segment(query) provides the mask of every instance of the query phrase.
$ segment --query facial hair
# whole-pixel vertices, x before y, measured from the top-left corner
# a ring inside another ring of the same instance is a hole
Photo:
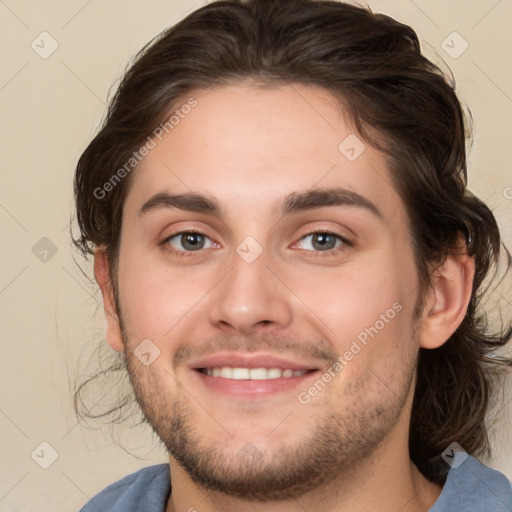
[[[414,379],[417,355],[411,338],[409,351],[401,352],[400,370],[396,375],[386,376],[386,382],[372,371],[338,391],[339,407],[326,407],[326,402],[318,400],[309,403],[310,418],[314,418],[314,427],[305,430],[300,443],[285,444],[271,451],[260,449],[248,439],[246,445],[237,453],[221,448],[215,439],[209,439],[207,433],[199,431],[191,415],[193,402],[189,392],[178,382],[169,369],[146,367],[134,356],[133,349],[139,341],[131,339],[125,321],[121,321],[121,328],[125,345],[125,357],[127,368],[136,399],[146,419],[172,456],[199,486],[234,498],[261,502],[278,500],[295,499],[348,473],[369,458],[386,438],[398,422]],[[274,336],[257,336],[239,339],[224,337],[193,346],[184,345],[175,352],[174,363],[179,365],[193,354],[206,355],[221,350],[243,350],[249,352],[268,349],[275,353],[285,350],[295,354],[313,356],[332,364],[336,356],[325,340],[320,344],[316,341],[298,345],[294,340],[283,340]],[[169,396],[169,379],[176,381],[175,396]]]

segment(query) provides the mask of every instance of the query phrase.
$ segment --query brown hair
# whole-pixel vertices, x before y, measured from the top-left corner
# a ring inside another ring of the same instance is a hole
[[[411,458],[429,479],[443,481],[447,469],[439,454],[454,440],[470,453],[477,454],[489,449],[485,418],[491,392],[492,374],[512,362],[494,352],[507,343],[512,333],[510,325],[493,334],[481,305],[484,280],[498,260],[501,242],[497,224],[491,210],[467,190],[464,115],[454,90],[437,66],[422,56],[415,31],[387,16],[359,7],[333,1],[297,0],[252,0],[246,1],[216,1],[196,11],[152,40],[137,56],[123,78],[109,106],[107,117],[98,133],[81,156],[76,170],[75,195],[80,236],[74,242],[84,255],[91,254],[96,246],[105,246],[111,263],[111,275],[115,282],[123,204],[133,173],[129,173],[101,199],[95,193],[128,161],[181,97],[196,90],[250,78],[267,85],[296,82],[324,87],[337,97],[364,140],[386,153],[394,183],[403,200],[410,220],[422,296],[429,286],[432,270],[449,254],[459,250],[461,237],[466,241],[467,251],[477,262],[473,290],[466,316],[458,329],[440,349],[420,350],[416,388],[411,420],[410,445]],[[82,403],[81,394],[88,381],[78,388],[75,404]]]

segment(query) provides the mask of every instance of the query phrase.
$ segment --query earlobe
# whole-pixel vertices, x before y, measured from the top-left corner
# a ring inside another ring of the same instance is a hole
[[[466,254],[461,255],[449,255],[433,276],[433,283],[425,301],[421,319],[421,328],[419,343],[422,348],[433,349],[442,346],[457,329],[465,317],[468,305],[471,298],[475,268],[474,259]]]
[[[98,248],[94,254],[94,270],[95,278],[101,290],[104,306],[106,338],[110,346],[115,350],[121,352],[124,350],[121,331],[117,314],[113,288],[109,271],[108,258],[104,248]]]

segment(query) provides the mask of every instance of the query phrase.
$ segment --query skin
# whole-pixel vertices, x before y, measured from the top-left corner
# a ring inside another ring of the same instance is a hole
[[[369,145],[355,161],[349,161],[337,148],[354,131],[333,97],[323,89],[297,84],[268,88],[248,82],[193,93],[199,104],[151,151],[135,172],[124,206],[116,290],[108,273],[108,262],[102,246],[95,253],[95,274],[104,298],[108,344],[125,354],[138,403],[169,451],[172,488],[166,511],[302,511],[427,511],[437,499],[442,489],[425,479],[409,459],[408,440],[417,351],[441,346],[462,321],[470,297],[474,263],[468,256],[451,256],[438,268],[419,318],[414,311],[418,298],[418,282],[408,222],[402,200],[393,187],[384,155]],[[300,386],[265,396],[230,396],[208,388],[189,364],[199,357],[220,352],[278,355],[319,370],[314,376],[304,378]],[[336,187],[355,192],[373,204],[381,215],[357,205],[332,205],[283,214],[279,208],[289,194]],[[308,390],[365,329],[375,324],[395,303],[401,308],[307,405],[299,402],[297,393]],[[223,217],[171,207],[162,207],[139,213],[144,203],[162,191],[173,194],[196,192],[218,202]],[[143,366],[133,351],[146,338],[161,352],[151,365]],[[178,233],[192,230],[206,235],[205,247],[187,252]],[[263,252],[250,264],[235,249],[250,235]],[[314,243],[310,233],[336,233],[334,247]],[[114,293],[121,309],[115,309]]]

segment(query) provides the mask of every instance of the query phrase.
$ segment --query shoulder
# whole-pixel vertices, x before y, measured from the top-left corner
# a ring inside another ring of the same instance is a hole
[[[486,512],[490,510],[494,512],[512,512],[512,485],[505,475],[484,465],[475,458],[463,452],[457,452],[442,492],[438,500],[430,510],[430,512],[445,512],[457,510],[463,510],[469,512]]]
[[[137,471],[108,486],[84,505],[80,512],[96,512],[100,510],[104,512],[134,512],[140,510],[148,512],[164,512],[170,489],[170,473],[169,464],[158,464]]]

